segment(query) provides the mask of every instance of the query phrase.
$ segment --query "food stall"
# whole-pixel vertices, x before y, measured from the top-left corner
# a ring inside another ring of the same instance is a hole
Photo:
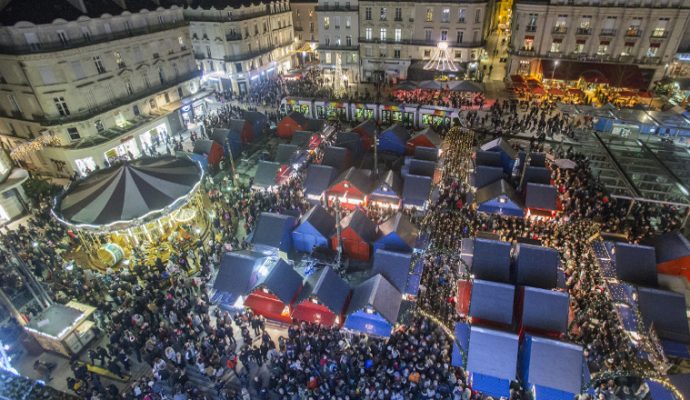
[[[74,301],[71,301],[65,305],[54,303],[31,320],[24,328],[40,344],[43,349],[59,353],[69,357],[79,353],[95,336],[93,331],[94,323],[88,319],[97,308]]]

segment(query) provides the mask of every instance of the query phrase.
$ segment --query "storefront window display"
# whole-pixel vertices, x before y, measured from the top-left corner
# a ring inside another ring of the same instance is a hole
[[[140,135],[140,140],[145,149],[157,147],[166,141],[168,137],[167,128],[165,124],[160,124],[154,128]]]
[[[82,176],[85,176],[96,170],[97,166],[93,157],[86,157],[86,158],[74,160],[77,168],[77,172]]]
[[[105,158],[107,163],[111,164],[116,161],[121,160],[132,160],[138,158],[140,155],[140,151],[137,145],[135,140],[132,138],[125,141],[119,145],[111,149],[104,153]]]

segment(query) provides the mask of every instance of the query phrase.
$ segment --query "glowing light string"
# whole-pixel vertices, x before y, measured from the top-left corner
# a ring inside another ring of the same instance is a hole
[[[428,70],[449,71],[454,72],[458,71],[458,68],[453,61],[449,51],[447,42],[439,42],[437,45],[437,50],[432,57],[423,68],[424,70]]]

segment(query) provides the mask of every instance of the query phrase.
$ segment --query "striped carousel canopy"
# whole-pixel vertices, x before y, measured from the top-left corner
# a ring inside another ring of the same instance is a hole
[[[191,198],[202,178],[202,171],[197,163],[189,159],[164,156],[156,158],[144,158],[120,164],[97,171],[73,184],[60,196],[56,198],[53,212],[62,222],[80,228],[99,230],[116,230],[136,226],[142,223],[159,218],[185,205]]]

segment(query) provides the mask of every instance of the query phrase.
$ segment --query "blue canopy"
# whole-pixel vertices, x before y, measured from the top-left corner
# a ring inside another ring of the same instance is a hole
[[[271,250],[276,249],[281,251],[288,252],[292,250],[292,238],[291,233],[296,223],[295,217],[273,213],[265,212],[260,215],[254,232],[252,238],[252,243],[256,248],[264,250]]]
[[[401,155],[405,153],[407,142],[409,138],[409,133],[406,128],[399,124],[395,124],[384,131],[380,134],[379,139],[378,150],[382,152],[386,152]]]
[[[493,140],[482,145],[480,148],[483,151],[487,151],[496,152],[500,154],[501,164],[505,172],[511,174],[514,167],[517,157],[517,153],[508,142],[501,138],[498,138]]]
[[[439,150],[435,148],[426,147],[420,146],[415,147],[414,156],[415,159],[433,161],[437,161],[438,159]]]
[[[292,239],[294,244],[295,250],[303,252],[310,253],[317,247],[329,248],[330,243],[329,241],[335,229],[335,218],[325,209],[320,204],[314,206],[301,218],[299,226],[292,231]]]
[[[350,302],[348,306],[346,314],[349,315],[362,310],[372,313],[377,313],[392,325],[397,321],[399,311],[402,300],[402,296],[400,292],[380,274],[376,274],[354,288]]]
[[[411,175],[407,175],[404,180],[403,195],[403,203],[407,206],[423,207],[428,199],[432,184],[432,179],[425,176]]]
[[[220,264],[213,286],[217,293],[214,299],[218,302],[225,305],[232,305],[239,296],[244,296],[248,294],[253,283],[256,279],[254,272],[255,267],[264,261],[265,257],[259,253],[243,251],[239,252],[225,253],[222,258]]]
[[[478,165],[475,170],[472,176],[473,180],[473,185],[477,188],[481,188],[500,180],[504,178],[504,172],[502,168],[493,166]]]
[[[477,166],[489,166],[503,168],[501,157],[501,153],[493,151],[489,151],[477,150],[475,154],[475,162]]]
[[[379,249],[374,252],[373,271],[374,275],[378,273],[384,276],[388,282],[400,292],[404,292],[407,281],[411,262],[411,254],[407,253],[401,253]]]
[[[259,268],[257,272],[257,280],[250,291],[252,292],[260,288],[264,288],[268,290],[274,295],[285,305],[290,305],[302,287],[302,277],[288,264],[282,259],[278,259],[278,261],[265,272],[263,268]]]
[[[527,183],[526,188],[525,206],[530,209],[553,211],[557,210],[557,196],[558,196],[556,187],[547,184],[531,183]]]
[[[317,198],[320,198],[324,192],[328,189],[337,175],[337,170],[330,166],[314,164],[311,164],[307,169],[306,177],[304,183],[305,196],[311,201],[318,201]]]
[[[522,243],[518,245],[517,268],[517,285],[532,286],[547,289],[555,288],[557,284],[557,273],[559,261],[559,256],[557,251],[551,248]]]
[[[512,186],[503,179],[501,179],[492,183],[477,190],[475,194],[475,202],[479,205],[478,210],[482,212],[519,217],[525,216],[521,201],[517,196]]]
[[[503,396],[509,397],[510,381],[515,379],[518,355],[519,336],[515,334],[476,326],[471,326],[467,366],[467,371],[472,374],[473,389],[492,396],[499,397]]]
[[[618,279],[629,282],[649,286],[657,286],[656,257],[654,247],[623,243],[616,243],[614,249],[614,260]]]
[[[482,280],[474,279],[472,286],[470,308],[469,312],[470,316],[483,320],[490,321],[507,325],[511,325],[513,320],[513,308],[515,296],[515,288],[513,285]]]
[[[416,245],[419,234],[419,230],[405,214],[399,212],[381,224],[379,228],[382,236],[374,243],[374,249],[383,249],[401,252],[412,252]]]
[[[345,328],[377,336],[384,337],[390,336],[394,325],[390,323],[377,312],[369,313],[365,311],[357,311],[347,316],[347,317],[343,326]]]
[[[314,273],[304,282],[303,286],[294,303],[298,304],[311,298],[315,298],[332,312],[337,315],[341,314],[344,310],[345,304],[350,293],[350,289],[347,283],[330,267],[325,267]]]
[[[555,291],[529,287],[525,287],[523,292],[522,313],[522,324],[523,328],[565,333],[567,329],[569,314],[569,296],[567,292]]]
[[[400,201],[402,192],[402,181],[398,173],[392,170],[388,170],[385,174],[381,175],[375,187],[371,192],[369,196],[370,200],[397,204]]]
[[[528,384],[534,386],[536,400],[542,399],[553,400],[572,400],[575,394],[581,393],[583,377],[583,348],[579,345],[533,336],[527,334],[520,350],[520,367],[522,380]]]
[[[690,333],[688,325],[688,318],[686,312],[686,307],[685,296],[679,293],[651,288],[638,287],[638,299],[639,309],[646,326],[649,327],[653,325],[658,335],[662,338],[690,344]]]
[[[455,326],[454,337],[455,335],[455,340],[453,344],[452,358],[451,365],[457,367],[466,368],[466,357],[469,351],[470,331],[470,325],[464,322],[457,322]]]
[[[472,265],[472,272],[477,279],[487,280],[506,283],[510,283],[511,244],[507,242],[478,238],[474,240],[474,249]]]
[[[415,175],[426,176],[433,178],[436,168],[436,162],[432,161],[421,160],[411,159],[409,162],[409,174]]]

